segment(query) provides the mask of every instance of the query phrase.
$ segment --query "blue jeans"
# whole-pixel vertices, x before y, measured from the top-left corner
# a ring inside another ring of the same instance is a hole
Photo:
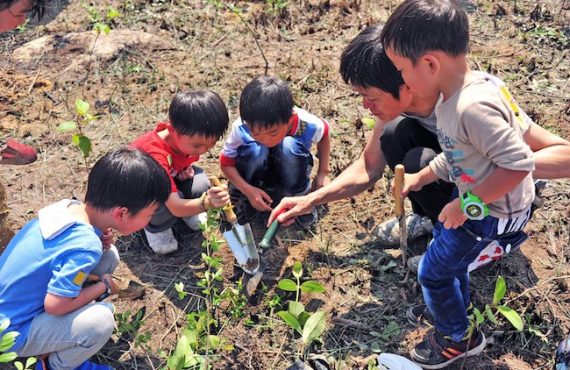
[[[529,212],[525,216],[507,223],[507,228],[504,220],[489,216],[479,221],[468,220],[460,227],[456,229],[445,229],[440,221],[435,224],[433,232],[433,239],[420,262],[418,269],[418,280],[422,287],[424,300],[435,319],[435,328],[458,343],[462,340],[469,325],[466,310],[470,303],[469,279],[468,266],[491,241],[496,240],[503,245],[511,244],[515,246],[523,242],[526,238],[526,234],[522,231],[530,216]]]
[[[266,188],[269,186],[277,186],[281,188],[285,195],[296,195],[304,193],[309,188],[310,176],[313,164],[313,158],[310,152],[310,148],[306,148],[301,142],[290,136],[286,136],[283,141],[271,149],[256,142],[246,143],[240,146],[237,151],[236,168],[245,181],[254,186],[262,188]]]

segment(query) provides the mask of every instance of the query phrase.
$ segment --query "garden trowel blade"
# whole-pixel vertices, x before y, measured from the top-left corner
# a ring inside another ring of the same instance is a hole
[[[260,266],[260,260],[251,228],[249,224],[239,225],[236,221],[232,226],[231,230],[225,231],[223,235],[230,249],[234,255],[238,264],[247,273],[253,275],[257,272]]]

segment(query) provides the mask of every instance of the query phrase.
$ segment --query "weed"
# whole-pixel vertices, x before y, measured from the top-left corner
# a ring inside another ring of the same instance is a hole
[[[135,313],[131,315],[131,311],[127,311],[123,313],[117,314],[115,316],[117,323],[117,332],[122,335],[126,334],[127,335],[134,339],[134,347],[140,347],[147,348],[147,344],[150,340],[152,336],[150,332],[139,333],[140,328],[144,325],[143,317],[146,309],[142,308]]]
[[[326,320],[324,311],[318,311],[311,314],[305,311],[305,307],[299,300],[301,291],[308,293],[321,293],[326,290],[321,284],[315,281],[310,281],[300,282],[303,272],[302,266],[300,262],[295,262],[292,272],[297,281],[295,282],[289,279],[284,279],[278,282],[278,287],[285,291],[296,292],[295,301],[288,301],[288,311],[277,311],[277,315],[289,326],[301,335],[301,343],[300,354],[303,358],[311,343],[318,340],[325,328]]]
[[[6,318],[0,322],[0,363],[9,363],[13,361],[17,358],[17,354],[14,352],[5,352],[8,350],[14,345],[16,337],[20,334],[16,331],[12,331],[2,334],[10,325],[10,320]],[[27,370],[31,368],[38,360],[34,357],[28,357],[24,365],[21,361],[15,361],[14,364],[17,370]]]
[[[522,331],[524,326],[522,319],[518,313],[510,307],[500,303],[506,294],[507,290],[506,283],[503,277],[501,276],[497,277],[492,305],[486,304],[485,308],[482,312],[478,309],[474,307],[473,314],[469,316],[471,320],[475,320],[478,325],[482,325],[486,319],[496,325],[499,325],[495,314],[499,313],[507,319],[516,330]]]
[[[92,141],[84,134],[83,127],[88,124],[96,120],[98,118],[89,112],[91,106],[87,102],[81,99],[77,99],[75,102],[75,108],[76,112],[74,121],[66,121],[60,124],[57,128],[58,131],[64,133],[75,131],[78,131],[72,135],[72,142],[79,148],[83,155],[86,165],[88,164],[87,160],[92,150]]]
[[[91,23],[94,31],[96,31],[98,35],[102,32],[106,34],[109,34],[111,30],[109,24],[113,22],[117,18],[121,16],[121,15],[117,10],[110,6],[108,7],[106,12],[104,16],[93,6],[84,5]]]
[[[237,283],[237,287],[228,287],[223,290],[221,294],[221,298],[229,302],[229,311],[232,317],[236,319],[244,317],[244,310],[247,304],[247,299],[243,293],[243,288],[242,279],[240,278]]]

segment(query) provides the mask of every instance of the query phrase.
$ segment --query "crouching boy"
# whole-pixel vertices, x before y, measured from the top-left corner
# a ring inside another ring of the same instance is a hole
[[[113,309],[111,303],[96,303],[119,290],[111,275],[120,260],[115,246],[104,246],[100,238],[104,230],[113,229],[124,235],[140,230],[147,224],[160,204],[165,202],[169,194],[169,180],[166,173],[155,160],[137,149],[122,148],[110,152],[97,161],[89,175],[85,204],[75,200],[65,199],[40,210],[37,218],[29,222],[15,235],[0,258],[0,315],[9,319],[11,323],[8,330],[20,332],[11,350],[23,357],[44,355],[35,368],[45,370],[92,369],[105,370],[111,367],[93,364],[88,359],[102,348],[111,336],[114,328]],[[88,277],[96,282],[85,287]]]

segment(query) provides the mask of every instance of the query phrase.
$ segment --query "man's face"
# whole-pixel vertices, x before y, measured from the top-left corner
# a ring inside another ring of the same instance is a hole
[[[400,89],[399,99],[394,98],[393,95],[378,88],[374,87],[367,87],[353,86],[353,89],[363,98],[363,107],[369,110],[372,114],[383,122],[389,121],[395,118],[404,112],[410,105],[413,97],[409,92],[408,86],[402,85]]]
[[[198,156],[205,153],[215,145],[217,141],[217,137],[208,137],[201,135],[196,134],[194,135],[185,135],[178,133],[175,129],[171,129],[170,134],[173,138],[172,143],[174,147],[173,149],[180,154],[186,156]]]
[[[31,10],[33,5],[33,1],[29,0],[19,0],[14,3],[6,9],[0,11],[0,33],[8,31],[24,23],[27,17],[27,13]]]
[[[432,96],[434,92],[434,71],[433,66],[429,59],[423,57],[419,58],[415,65],[414,65],[410,59],[402,56],[394,52],[393,48],[386,48],[386,54],[399,72],[400,72],[405,83],[409,88],[411,93],[420,98]]]
[[[286,123],[279,123],[273,125],[269,127],[253,127],[247,126],[252,136],[256,141],[269,148],[273,147],[281,143],[289,131],[290,124]]]

